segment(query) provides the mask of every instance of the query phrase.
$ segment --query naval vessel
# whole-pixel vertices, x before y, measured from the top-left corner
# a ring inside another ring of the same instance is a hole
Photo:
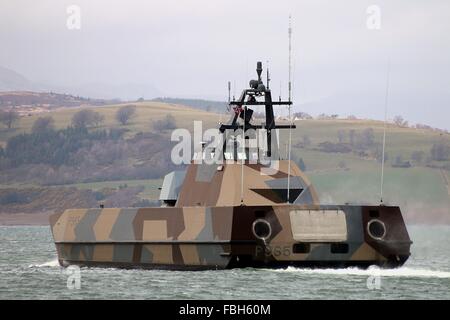
[[[165,176],[160,193],[161,206],[145,208],[111,208],[71,209],[50,216],[50,223],[59,261],[62,266],[75,265],[83,266],[191,270],[239,268],[277,268],[290,266],[307,267],[342,267],[351,266],[366,267],[373,265],[384,267],[399,267],[409,258],[411,243],[401,210],[398,206],[374,205],[321,205],[316,191],[308,178],[290,157],[283,159],[280,154],[279,130],[294,130],[294,123],[277,124],[273,108],[292,105],[292,101],[273,100],[268,78],[266,84],[261,80],[262,64],[257,62],[257,79],[251,80],[238,99],[229,99],[230,120],[217,128],[225,143],[209,150],[206,145],[185,169],[169,173]],[[258,124],[253,116],[253,108],[264,108],[265,119]],[[198,161],[217,155],[221,158],[221,162]],[[262,137],[257,145],[251,143],[255,135]]]

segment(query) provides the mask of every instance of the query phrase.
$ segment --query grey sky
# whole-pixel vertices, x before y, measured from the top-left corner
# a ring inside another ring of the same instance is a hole
[[[422,122],[450,130],[450,1],[376,1],[230,1],[199,0],[195,1],[120,1],[2,0],[0,6],[0,65],[14,70],[34,81],[64,86],[75,86],[92,83],[122,84],[126,83],[151,84],[168,96],[226,99],[226,81],[236,81],[237,94],[254,74],[256,60],[270,60],[273,94],[278,95],[281,80],[282,94],[286,96],[287,66],[287,27],[289,13],[293,16],[294,68],[294,97],[297,105],[311,113],[355,114],[359,116],[382,119],[387,59],[391,59],[391,74],[389,118],[399,113],[412,122]],[[66,26],[66,8],[73,3],[81,7],[81,30],[68,30]],[[370,30],[366,27],[367,7],[374,4],[381,8],[381,30]]]

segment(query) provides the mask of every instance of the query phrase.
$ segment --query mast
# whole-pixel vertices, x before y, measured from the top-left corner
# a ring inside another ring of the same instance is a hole
[[[288,105],[289,115],[288,117],[289,121],[289,135],[288,146],[289,144],[288,151],[288,168],[287,189],[287,203],[291,202],[290,201],[290,186],[291,164],[291,152],[292,130],[291,108],[291,104]],[[288,65],[289,63],[288,82],[288,87],[289,95],[288,93],[289,102],[292,102],[291,97],[292,99],[291,92],[292,88],[291,81],[291,46],[292,31],[291,22],[291,16],[289,16],[289,25],[288,29],[289,45],[289,56],[288,61],[289,59]]]
[[[266,156],[271,160],[280,160],[279,155],[279,150],[273,153],[272,146],[272,130],[277,129],[288,129],[292,130],[295,126],[291,121],[289,124],[279,125],[276,124],[273,110],[274,106],[289,106],[289,112],[292,101],[283,101],[280,96],[279,101],[273,101],[270,88],[265,86],[261,78],[261,75],[263,70],[261,62],[257,62],[257,70],[258,80],[250,80],[248,89],[244,89],[238,99],[232,99],[229,103],[229,108],[231,112],[231,120],[226,124],[221,124],[219,131],[224,135],[223,148],[223,157],[226,158],[225,154],[227,145],[226,140],[227,139],[226,130],[231,130],[234,132],[242,128],[243,134],[243,150],[241,166],[241,204],[244,204],[244,169],[245,161],[247,157],[245,148],[246,136],[246,131],[250,129],[256,130],[261,129],[266,130],[267,141]],[[261,106],[265,105],[265,122],[260,124],[254,124],[251,122],[254,111],[248,107],[255,106]],[[236,143],[233,148],[234,159],[238,160],[237,157],[239,152]],[[290,165],[289,163],[288,174],[288,199],[289,201],[290,178]],[[266,84],[269,85],[270,81],[270,73],[266,69],[267,80]],[[289,152],[291,147],[291,140],[289,143]]]

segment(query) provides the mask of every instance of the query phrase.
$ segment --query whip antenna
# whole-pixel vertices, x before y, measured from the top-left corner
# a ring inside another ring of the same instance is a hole
[[[384,123],[383,136],[382,156],[381,175],[380,196],[380,205],[383,205],[383,196],[384,176],[385,156],[386,134],[387,121],[388,99],[389,90],[390,72],[390,59],[388,59],[387,68],[386,88],[385,95],[385,99],[384,103],[385,111]]]
[[[288,157],[288,167],[287,190],[287,203],[291,202],[290,201],[290,184],[291,162],[291,150],[292,130],[291,107],[291,92],[292,88],[291,81],[291,55],[292,47],[291,43],[292,33],[291,20],[291,16],[289,16],[289,25],[288,29],[289,45],[289,56],[288,63],[289,67],[288,76],[288,102],[289,100],[288,108],[288,112],[289,124]]]
[[[291,43],[292,33],[291,20],[291,16],[289,16],[289,25],[288,29],[289,45],[289,50],[288,69],[289,67],[288,74],[288,99],[290,103],[291,101]]]
[[[242,159],[241,166],[241,205],[245,204],[244,203],[244,165],[246,156],[245,141],[245,130],[246,108],[244,105],[243,111],[244,115],[243,124],[243,133],[242,137],[243,147],[243,154],[241,155]]]

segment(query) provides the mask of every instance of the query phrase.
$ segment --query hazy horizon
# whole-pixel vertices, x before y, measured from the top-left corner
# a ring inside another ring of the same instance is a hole
[[[331,113],[378,119],[383,119],[387,66],[388,58],[391,63],[388,116],[401,115],[412,123],[423,123],[450,130],[450,43],[447,39],[450,28],[448,17],[450,3],[443,1],[414,2],[408,1],[347,1],[343,2],[319,1],[253,1],[249,2],[200,0],[183,2],[171,1],[61,1],[51,0],[35,2],[20,1],[2,1],[0,15],[0,39],[4,50],[0,50],[0,66],[14,70],[32,81],[60,87],[88,87],[92,84],[135,87],[146,95],[153,87],[162,96],[223,100],[227,99],[227,80],[236,84],[236,96],[255,75],[256,61],[269,61],[274,96],[278,97],[280,89],[283,96],[287,96],[288,46],[288,16],[292,14],[293,32],[293,73],[295,102],[303,111],[314,114]],[[77,5],[81,10],[81,29],[69,30],[66,25],[69,15],[66,10],[69,5]],[[370,30],[366,24],[368,18],[367,7],[377,5],[381,11],[380,30]]]

